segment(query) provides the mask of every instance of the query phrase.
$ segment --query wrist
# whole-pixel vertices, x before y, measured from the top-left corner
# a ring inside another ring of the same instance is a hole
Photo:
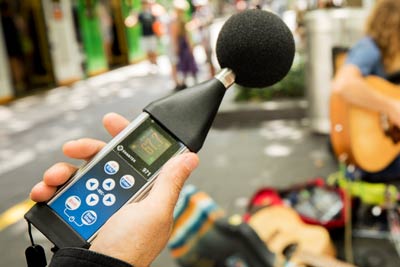
[[[109,245],[103,245],[104,243],[99,241],[99,245],[95,243],[96,239],[94,241],[89,249],[89,250],[93,252],[101,255],[105,255],[111,258],[113,258],[129,264],[131,266],[139,267],[143,266],[147,266],[142,263],[141,259],[145,257],[139,257],[138,253],[137,252],[136,254],[134,249],[130,250],[130,253],[128,253],[122,248],[117,245],[105,242]]]
[[[64,248],[59,250],[55,253],[49,266],[50,267],[60,267],[67,266],[82,267],[86,266],[101,267],[133,267],[133,265],[119,259],[110,256],[86,249],[80,248]]]

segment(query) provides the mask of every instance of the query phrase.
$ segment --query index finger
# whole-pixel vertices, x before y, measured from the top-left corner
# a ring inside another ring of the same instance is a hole
[[[128,126],[129,122],[126,118],[116,113],[107,113],[103,118],[103,124],[106,129],[113,137],[115,136],[125,128]]]

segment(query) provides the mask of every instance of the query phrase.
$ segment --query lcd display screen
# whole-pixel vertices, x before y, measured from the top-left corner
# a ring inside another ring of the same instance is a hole
[[[150,127],[144,131],[131,143],[130,148],[133,152],[139,156],[144,162],[150,166],[153,163],[171,146],[171,143],[158,131],[153,127]]]

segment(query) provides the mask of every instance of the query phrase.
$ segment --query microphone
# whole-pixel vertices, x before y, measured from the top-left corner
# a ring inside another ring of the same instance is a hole
[[[270,12],[257,9],[240,12],[230,17],[223,26],[217,39],[216,52],[218,61],[222,69],[213,79],[194,86],[152,103],[143,109],[169,130],[193,152],[199,151],[203,144],[218,110],[226,90],[235,82],[241,86],[261,88],[269,86],[283,79],[290,69],[294,58],[295,48],[293,35],[285,23],[276,15]]]
[[[257,88],[269,86],[281,80],[288,72],[292,65],[295,51],[294,39],[290,30],[282,20],[276,15],[270,12],[256,9],[245,11],[232,16],[226,22],[223,26],[219,34],[217,41],[216,50],[217,58],[221,68],[230,68],[236,76],[235,82],[245,87],[255,87]]]

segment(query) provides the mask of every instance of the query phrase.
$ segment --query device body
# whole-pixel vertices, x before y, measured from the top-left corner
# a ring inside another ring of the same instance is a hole
[[[48,203],[38,203],[25,214],[25,219],[33,225],[58,247],[88,247],[103,224],[124,205],[142,199],[147,193],[153,184],[161,168],[172,157],[187,151],[198,152],[202,146],[211,126],[227,88],[234,83],[234,75],[230,70],[224,69],[215,78],[161,99],[151,103],[144,108],[144,112],[108,143],[94,158],[77,172],[56,194]]]
[[[188,151],[187,147],[156,122],[148,113],[144,112],[118,135],[113,139],[86,165],[77,172],[57,193],[47,204],[39,204],[27,213],[25,217],[52,242],[58,247],[75,246],[85,247],[91,242],[101,227],[108,219],[113,214],[125,204],[142,199],[151,187],[155,180],[162,166],[173,156]]]

